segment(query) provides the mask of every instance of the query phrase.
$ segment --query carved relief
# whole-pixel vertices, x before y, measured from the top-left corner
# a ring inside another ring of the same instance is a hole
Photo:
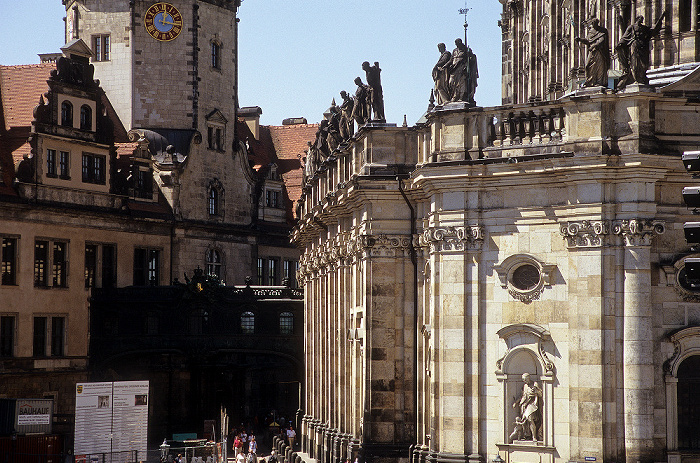
[[[629,220],[620,220],[611,222],[606,220],[598,221],[587,221],[565,222],[560,225],[560,232],[567,241],[568,247],[572,248],[581,247],[598,247],[607,244],[604,237],[610,234],[621,236],[627,246],[649,246],[654,235],[665,233],[665,224],[662,220],[646,219],[631,219]]]
[[[481,249],[484,239],[484,232],[483,227],[475,225],[465,227],[443,227],[429,228],[423,231],[419,238],[419,243],[421,247],[428,247],[431,253],[445,251],[460,251],[472,249],[475,250]]]
[[[629,220],[621,220],[613,222],[612,229],[613,234],[622,236],[627,246],[650,246],[654,235],[665,233],[665,222],[660,220],[648,219],[631,219]]]
[[[605,220],[601,221],[591,221],[585,220],[574,222],[565,222],[560,225],[560,233],[567,241],[568,247],[572,248],[581,247],[598,247],[604,245],[604,237],[610,233],[610,228],[609,221]]]

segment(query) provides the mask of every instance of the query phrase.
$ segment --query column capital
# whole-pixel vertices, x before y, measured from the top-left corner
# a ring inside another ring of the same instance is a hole
[[[454,227],[450,226],[442,227],[431,227],[424,229],[418,240],[421,247],[429,248],[431,253],[449,251],[481,250],[484,240],[484,226],[476,225]]]
[[[624,244],[629,247],[651,246],[652,239],[655,235],[659,235],[665,233],[665,222],[661,220],[651,219],[626,219],[613,221],[612,228],[612,233],[621,236],[624,240]]]

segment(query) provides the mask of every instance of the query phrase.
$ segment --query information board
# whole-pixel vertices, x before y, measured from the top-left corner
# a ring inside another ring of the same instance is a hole
[[[137,450],[140,455],[146,455],[147,444],[149,381],[127,381],[125,382],[77,383],[76,388],[75,443],[75,454],[95,455]]]

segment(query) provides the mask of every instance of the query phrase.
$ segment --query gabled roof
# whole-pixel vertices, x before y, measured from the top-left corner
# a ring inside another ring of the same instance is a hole
[[[40,97],[50,89],[47,83],[51,70],[55,69],[55,63],[42,63],[40,64],[9,66],[0,66],[0,103],[2,107],[3,122],[6,130],[21,127],[30,127],[33,119],[33,108],[38,105]]]

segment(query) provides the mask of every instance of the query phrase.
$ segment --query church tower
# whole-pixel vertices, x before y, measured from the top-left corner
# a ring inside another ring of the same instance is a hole
[[[698,33],[700,4],[697,0],[650,1],[628,0],[500,0],[503,5],[503,11],[500,23],[502,30],[502,100],[503,104],[517,104],[536,101],[548,101],[556,99],[576,88],[585,76],[586,47],[576,43],[575,38],[586,36],[588,24],[596,17],[602,26],[608,29],[613,60],[609,76],[611,84],[621,75],[620,64],[614,49],[625,30],[637,16],[644,16],[644,24],[652,26],[666,9],[666,13],[661,31],[652,41],[649,79],[653,80],[654,69],[666,68],[663,74],[679,72],[700,60]]]

